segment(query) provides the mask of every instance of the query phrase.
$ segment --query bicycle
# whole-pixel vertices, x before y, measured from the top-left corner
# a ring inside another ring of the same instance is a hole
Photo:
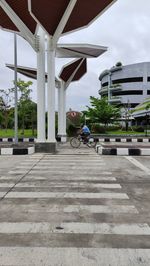
[[[96,144],[96,142],[93,137],[89,136],[87,136],[86,141],[86,142],[84,142],[85,140],[81,137],[83,136],[79,135],[76,137],[72,137],[70,140],[70,144],[72,147],[73,148],[79,148],[81,144],[82,143],[86,145],[91,148],[95,148]]]

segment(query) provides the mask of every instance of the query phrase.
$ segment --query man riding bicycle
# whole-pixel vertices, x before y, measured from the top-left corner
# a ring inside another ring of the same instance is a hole
[[[90,131],[87,125],[83,125],[80,132],[81,136],[83,140],[83,142],[85,145],[88,141],[88,136],[90,135]]]
[[[74,148],[79,148],[82,142],[84,143],[82,144],[86,144],[88,147],[93,148],[96,146],[96,143],[93,137],[90,136],[90,131],[88,127],[89,126],[84,125],[83,127],[82,125],[79,131],[80,132],[76,132],[80,135],[71,138],[70,141],[70,145]]]

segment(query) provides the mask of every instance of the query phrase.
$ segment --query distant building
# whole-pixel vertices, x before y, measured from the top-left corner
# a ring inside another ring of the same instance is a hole
[[[101,87],[98,93],[102,96],[100,97],[108,96],[109,103],[113,103],[117,104],[117,103],[123,106],[128,106],[131,108],[133,108],[144,101],[145,98],[150,96],[150,62],[142,62],[144,63],[140,63],[128,65],[124,66],[120,64],[120,65],[111,68],[111,69],[103,71],[100,75],[99,79],[101,83]]]
[[[70,108],[68,112],[66,114],[67,120],[67,124],[71,124],[76,126],[80,126],[80,121],[82,114],[81,112],[77,111],[75,111]]]

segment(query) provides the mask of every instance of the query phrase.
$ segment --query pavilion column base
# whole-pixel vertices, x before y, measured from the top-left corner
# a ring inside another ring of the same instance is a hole
[[[67,142],[67,135],[66,134],[62,135],[64,134],[61,134],[57,135],[57,141],[60,142],[64,142],[62,143]]]
[[[38,153],[55,153],[56,151],[56,143],[44,142],[39,142],[35,143],[35,152]]]

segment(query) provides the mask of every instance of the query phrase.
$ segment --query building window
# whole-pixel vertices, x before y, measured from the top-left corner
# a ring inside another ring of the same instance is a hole
[[[102,84],[102,87],[108,86],[108,82],[106,82]]]
[[[143,82],[143,77],[133,77],[131,78],[126,78],[120,79],[112,80],[112,84],[117,84],[122,83],[120,84],[125,83],[130,83],[139,82]],[[108,86],[108,82],[103,82],[105,83],[101,83],[102,87]],[[150,77],[148,77],[148,81],[150,81]]]
[[[130,90],[126,91],[122,91],[116,92],[112,92],[112,96],[116,96],[127,95],[143,95],[143,91],[141,90]]]
[[[131,108],[135,108],[139,103],[131,103],[130,106]]]
[[[147,95],[150,95],[150,90],[147,90]]]
[[[143,82],[143,77],[133,77],[131,78],[126,78],[114,80],[112,80],[113,84],[124,83],[140,82]]]

